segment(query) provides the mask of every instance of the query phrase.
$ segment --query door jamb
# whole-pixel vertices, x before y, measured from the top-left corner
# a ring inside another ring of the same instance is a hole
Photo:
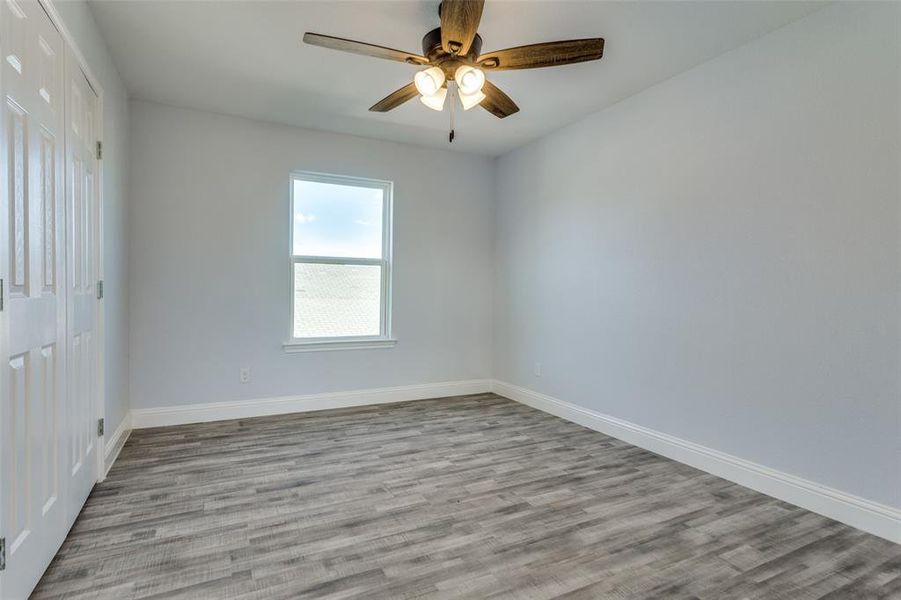
[[[4,393],[7,389],[8,339],[9,328],[8,275],[8,243],[1,243],[0,248],[0,277],[4,283],[3,288],[0,292],[0,300],[3,304],[4,309],[0,314],[0,359],[2,363],[0,370],[0,388]],[[0,231],[8,232],[8,216],[9,210],[5,202],[0,201]],[[5,524],[4,520],[5,508],[3,501],[3,494],[0,492],[0,536],[5,535]],[[0,114],[0,139],[7,139],[5,109]],[[5,102],[5,89],[2,74],[3,69],[0,69],[0,102]],[[0,164],[7,165],[7,157],[4,149],[7,145],[0,142]],[[4,410],[0,406],[0,431],[4,431],[6,427]],[[0,455],[0,482],[5,477],[4,460]],[[0,571],[0,598],[3,597],[4,574]],[[3,11],[0,11],[0,31],[3,26]],[[5,198],[7,192],[1,192]]]

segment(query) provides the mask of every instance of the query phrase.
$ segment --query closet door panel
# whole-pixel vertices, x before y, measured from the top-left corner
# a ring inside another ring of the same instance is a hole
[[[68,395],[67,399],[69,436],[68,504],[71,515],[77,514],[97,479],[100,449],[97,432],[97,416],[100,410],[98,375],[99,356],[96,331],[99,320],[100,303],[97,296],[99,218],[96,143],[96,124],[99,118],[99,99],[70,52],[66,65],[66,146],[65,151],[67,224],[67,293],[68,297],[67,334],[69,361]]]
[[[4,273],[8,280],[4,321],[2,397],[0,404],[0,451],[2,455],[2,492],[0,496],[0,525],[7,544],[7,562],[3,577],[2,598],[26,598],[62,542],[67,528],[65,502],[61,501],[64,483],[58,466],[64,462],[64,432],[59,425],[65,421],[65,372],[59,349],[65,347],[65,293],[59,284],[59,274],[64,264],[60,249],[64,247],[64,185],[60,165],[64,159],[64,110],[61,96],[65,53],[62,39],[41,6],[35,0],[0,0],[0,79],[2,127],[0,210],[4,211]]]

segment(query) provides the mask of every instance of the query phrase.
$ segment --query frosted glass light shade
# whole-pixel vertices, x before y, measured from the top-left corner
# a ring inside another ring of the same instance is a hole
[[[460,91],[459,96],[464,110],[468,110],[473,107],[479,104],[486,97],[484,93],[480,91],[476,91],[475,93],[469,94],[464,94]]]
[[[416,73],[414,77],[414,83],[417,90],[422,96],[430,96],[436,93],[444,85],[445,77],[443,71],[437,67],[432,67]]]
[[[437,111],[442,111],[444,106],[447,94],[447,88],[439,88],[436,92],[430,95],[424,95],[420,97],[421,102],[426,106]]]
[[[478,69],[468,65],[462,65],[455,70],[454,79],[458,86],[461,94],[471,95],[481,91],[485,81],[484,73]]]

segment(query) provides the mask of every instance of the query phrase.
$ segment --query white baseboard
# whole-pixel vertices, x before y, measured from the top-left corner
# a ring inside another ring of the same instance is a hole
[[[120,424],[106,442],[104,450],[104,468],[103,477],[104,479],[121,451],[132,430],[132,415],[130,410],[122,420]]]
[[[278,397],[131,410],[134,429],[274,415],[407,401],[482,393],[491,391],[491,380],[481,379],[381,388],[329,393]]]
[[[657,431],[606,415],[521,387],[495,380],[491,390],[500,395],[696,468],[897,543],[901,543],[901,510],[856,496]]]

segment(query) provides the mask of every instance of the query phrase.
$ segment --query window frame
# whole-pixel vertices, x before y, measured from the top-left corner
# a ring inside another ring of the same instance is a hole
[[[324,350],[341,350],[394,347],[397,340],[392,337],[391,318],[392,311],[393,181],[306,171],[291,171],[289,178],[289,251],[288,256],[289,278],[289,296],[288,341],[283,344],[285,352],[302,352]],[[294,184],[297,180],[311,182],[378,189],[382,190],[382,258],[355,258],[351,257],[294,255],[294,228],[295,209]],[[295,298],[295,267],[297,263],[306,264],[381,266],[380,301],[380,331],[378,335],[366,336],[340,336],[309,338],[294,338]]]

